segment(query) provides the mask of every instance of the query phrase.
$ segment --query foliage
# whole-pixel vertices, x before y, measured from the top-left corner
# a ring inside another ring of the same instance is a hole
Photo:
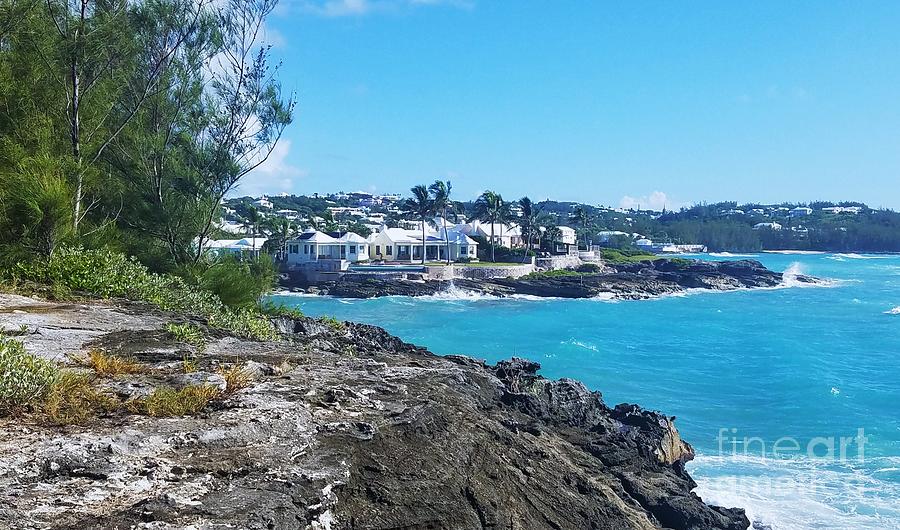
[[[127,408],[132,412],[157,417],[173,417],[198,414],[211,402],[223,396],[220,390],[212,385],[201,384],[186,386],[178,390],[170,388],[158,388],[151,394],[143,398],[133,399],[126,403]]]
[[[426,261],[426,224],[435,213],[435,202],[431,197],[428,188],[423,185],[418,185],[411,188],[412,197],[407,199],[403,204],[403,211],[408,214],[413,216],[420,221],[422,233],[421,261],[424,265]]]
[[[342,332],[345,328],[344,323],[336,318],[332,316],[319,317],[318,321],[330,327],[334,331],[338,332]]]
[[[299,308],[286,306],[282,304],[276,304],[268,299],[260,303],[259,308],[260,312],[271,318],[277,318],[281,317],[293,319],[301,319],[305,317],[303,313]]]
[[[98,414],[115,410],[119,407],[120,403],[117,398],[96,388],[94,376],[70,370],[65,370],[60,372],[58,377],[54,380],[39,407],[41,415],[50,423],[58,425],[84,424],[95,418]]]
[[[219,370],[219,374],[222,375],[226,383],[225,394],[231,394],[249,386],[253,379],[253,375],[240,365],[236,364],[229,367]]]
[[[98,349],[92,349],[88,354],[87,363],[99,376],[110,376],[130,374],[138,374],[147,372],[147,367],[140,363],[130,359],[125,359],[118,356],[108,354]]]
[[[569,269],[554,269],[556,270],[541,271],[537,271],[521,277],[521,279],[526,279],[526,280],[550,278],[573,277],[578,277],[583,276],[583,273]]]
[[[14,280],[26,280],[51,285],[60,285],[66,288],[106,298],[120,297],[147,302],[163,310],[199,315],[206,318],[210,326],[241,336],[260,340],[276,338],[276,333],[270,322],[254,308],[229,308],[213,293],[189,285],[180,277],[152,273],[134,259],[108,250],[87,250],[64,248],[59,250],[48,260],[38,260],[17,264],[11,269],[0,271],[0,275]]]
[[[206,344],[206,339],[201,329],[198,327],[189,323],[181,324],[170,323],[166,325],[166,331],[177,341],[195,346],[198,350],[202,350]]]
[[[497,224],[501,226],[513,220],[511,208],[511,204],[503,200],[501,195],[492,191],[485,191],[476,201],[473,208],[474,217],[483,222],[490,223],[491,227],[490,241],[491,245],[491,261],[496,261],[495,248],[498,237],[502,238],[502,233],[495,235],[494,231]]]
[[[584,263],[576,268],[577,272],[586,273],[599,273],[603,271],[603,267],[601,265],[594,263]]]
[[[0,416],[11,414],[26,408],[42,400],[59,374],[53,363],[27,352],[21,342],[0,335]]]
[[[627,250],[604,248],[601,252],[602,259],[606,262],[615,264],[639,262],[644,261],[650,261],[660,259],[657,255],[647,252],[639,250]]]

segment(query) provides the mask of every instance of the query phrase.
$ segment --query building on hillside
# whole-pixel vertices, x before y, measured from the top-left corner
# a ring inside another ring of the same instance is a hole
[[[753,226],[753,230],[761,230],[765,229],[777,231],[781,230],[783,227],[782,225],[776,222],[761,222],[763,223],[758,223]]]
[[[383,227],[369,238],[369,254],[373,260],[394,261],[406,261],[413,262],[422,259],[422,233],[420,224],[418,230]],[[449,259],[453,261],[477,259],[477,242],[454,228],[448,228],[447,232],[449,241]],[[425,261],[441,261],[447,259],[447,243],[444,237],[443,228],[436,230],[427,226],[425,233]]]
[[[347,263],[340,266],[337,270],[345,270],[347,265],[357,262],[369,260],[367,239],[350,231],[337,237],[312,229],[308,229],[297,238],[286,241],[287,253],[286,261],[289,267],[322,261],[338,261]]]
[[[473,220],[471,222],[457,225],[453,228],[470,237],[482,237],[490,242],[493,234],[493,244],[509,248],[515,248],[524,246],[524,237],[519,227],[515,225],[511,225],[496,223],[485,223],[478,220]]]
[[[797,207],[790,210],[789,215],[792,217],[802,217],[811,215],[813,211],[810,207]]]
[[[561,235],[561,236],[558,242],[567,245],[577,245],[577,234],[575,229],[567,226],[557,226],[558,229]]]
[[[259,237],[255,238],[249,237],[239,239],[217,240],[206,240],[203,246],[204,252],[215,256],[228,255],[259,257],[263,247],[268,238]]]
[[[256,200],[252,204],[259,208],[266,209],[273,209],[273,203],[269,201],[265,195]]]

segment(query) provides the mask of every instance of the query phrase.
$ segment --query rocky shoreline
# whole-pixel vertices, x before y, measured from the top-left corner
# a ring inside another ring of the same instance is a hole
[[[601,272],[569,275],[535,275],[531,277],[482,280],[456,279],[452,281],[442,280],[409,281],[403,280],[354,277],[307,287],[299,290],[345,298],[369,298],[385,296],[422,296],[439,294],[453,288],[469,292],[503,297],[517,295],[565,298],[592,298],[606,296],[615,299],[643,299],[680,293],[690,289],[701,289],[722,291],[749,288],[770,288],[784,285],[785,274],[769,270],[758,261],[748,260],[714,262],[697,260],[677,260],[659,259],[653,261],[608,265]],[[798,283],[816,283],[815,278],[800,275],[790,278]]]
[[[696,485],[683,466],[694,456],[691,446],[680,439],[673,418],[626,403],[612,407],[575,380],[545,380],[536,363],[516,358],[490,366],[468,357],[434,355],[372,326],[304,318],[276,320],[283,339],[258,343],[212,332],[194,379],[214,378],[217,364],[241,362],[254,374],[253,384],[193,417],[155,418],[119,412],[108,413],[87,426],[52,427],[20,418],[0,422],[0,528],[116,528],[367,529],[742,529],[750,527],[743,510],[709,506],[692,492]],[[178,386],[184,380],[168,372],[190,348],[173,340],[163,329],[167,322],[204,322],[127,303],[56,304],[0,294],[0,328],[26,330],[18,336],[32,352],[77,352],[96,347],[150,366],[147,374],[104,379],[103,386],[123,397],[161,385]]]

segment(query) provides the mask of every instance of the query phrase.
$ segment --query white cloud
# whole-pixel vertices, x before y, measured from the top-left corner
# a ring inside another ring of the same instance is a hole
[[[637,197],[625,196],[621,199],[619,204],[621,208],[630,209],[636,209],[660,211],[664,208],[670,210],[679,208],[682,204],[676,203],[669,198],[666,193],[659,191],[654,191],[648,195]]]
[[[326,17],[337,17],[362,16],[375,12],[386,11],[421,6],[436,6],[443,5],[467,9],[474,7],[474,0],[298,0],[292,5],[303,11]]]
[[[288,158],[291,148],[291,141],[283,138],[276,145],[269,157],[258,167],[242,180],[236,192],[241,195],[249,195],[256,196],[264,194],[273,194],[281,192],[290,192],[294,190],[295,181],[304,177],[309,173],[305,170],[293,165],[288,162]]]

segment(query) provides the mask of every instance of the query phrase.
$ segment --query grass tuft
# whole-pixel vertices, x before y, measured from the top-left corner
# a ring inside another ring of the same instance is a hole
[[[253,375],[241,366],[236,364],[226,368],[220,369],[218,373],[224,377],[226,383],[225,394],[232,394],[250,385],[253,379]]]
[[[146,373],[148,370],[147,366],[135,361],[108,354],[98,349],[93,349],[88,354],[87,365],[91,367],[100,376],[109,376]]]
[[[187,386],[177,390],[170,388],[159,388],[147,397],[129,401],[126,405],[131,412],[156,417],[173,417],[198,414],[211,402],[222,397],[222,392],[213,385],[200,384]]]
[[[343,322],[332,316],[326,316],[318,318],[318,320],[329,327],[334,331],[338,332],[342,332],[345,330],[345,326]]]
[[[94,379],[91,375],[70,370],[61,371],[51,386],[40,406],[40,411],[48,423],[58,425],[87,424],[100,413],[112,411],[119,408],[120,404],[118,399],[97,389]]]

